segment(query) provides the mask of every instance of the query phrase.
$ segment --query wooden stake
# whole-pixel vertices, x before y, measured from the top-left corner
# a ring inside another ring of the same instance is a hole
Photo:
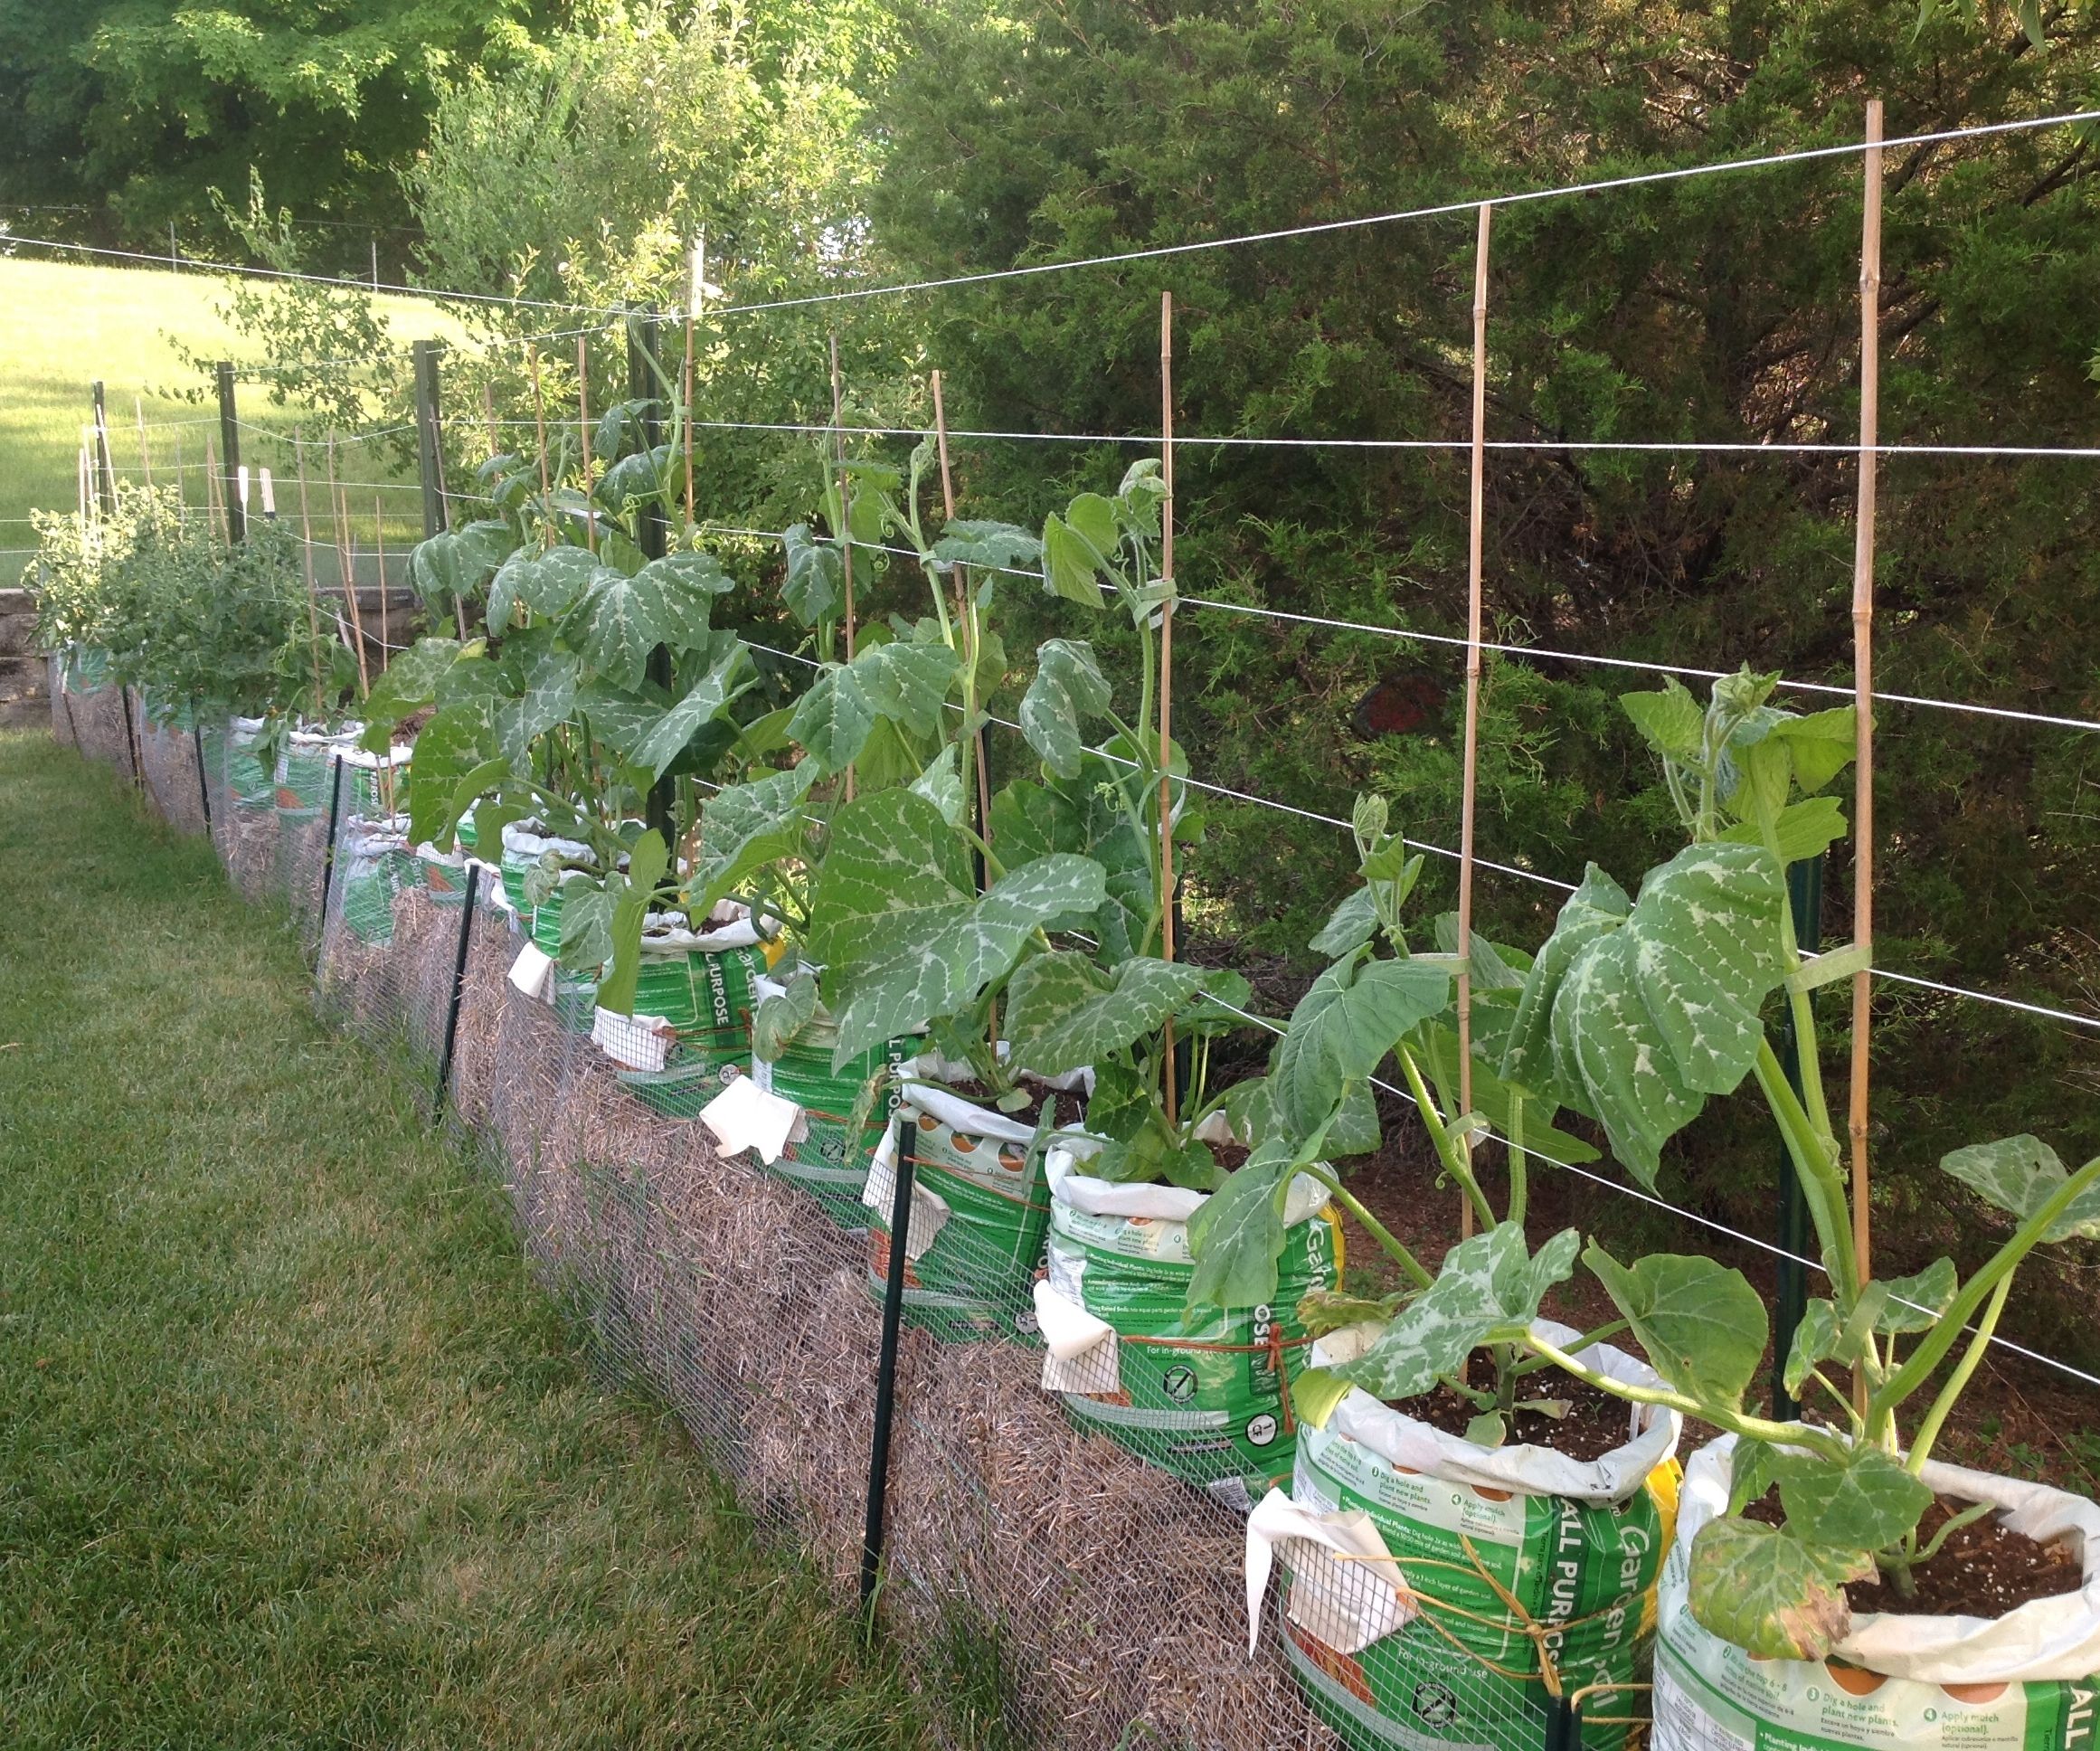
[[[1176,952],[1170,770],[1172,678],[1172,630],[1174,610],[1174,416],[1171,291],[1162,291],[1160,311],[1162,513],[1161,573],[1166,590],[1160,610],[1159,731],[1159,734],[1161,942],[1163,961],[1173,961]],[[1164,1027],[1163,1095],[1165,1114],[1169,1125],[1177,1123],[1178,1096],[1175,1029],[1170,1017]]]
[[[834,456],[837,472],[839,501],[839,526],[837,532],[841,544],[845,622],[845,659],[850,664],[855,655],[856,635],[856,605],[853,573],[849,483],[845,463],[842,424],[843,390],[837,338],[835,331],[829,336],[829,360],[833,408]],[[845,799],[850,802],[856,794],[856,772],[849,763],[845,775]]]
[[[354,555],[350,543],[347,499],[337,484],[335,439],[331,434],[327,447],[328,478],[331,517],[336,529],[339,565],[353,629],[360,679],[360,700],[370,693],[370,674],[355,574]]]
[[[588,399],[588,356],[586,337],[580,335],[577,339],[579,426],[582,441],[582,489],[587,502],[585,509],[587,546],[594,555],[597,550],[594,506],[589,502],[592,487],[592,464]]]
[[[310,647],[314,670],[315,716],[317,721],[325,715],[325,703],[318,650],[319,639],[317,604],[312,555],[313,547],[305,449],[301,434],[295,429],[292,441],[298,470],[300,508],[302,557],[307,597]],[[207,459],[209,463],[209,438],[207,441]]]
[[[1870,99],[1867,108],[1860,289],[1861,349],[1859,476],[1852,612],[1855,660],[1856,743],[1854,943],[1871,961],[1873,921],[1872,629],[1873,625],[1881,260],[1883,102]],[[1866,1282],[1871,1273],[1868,1149],[1871,970],[1864,965],[1853,978],[1850,1077],[1849,1111],[1854,1253],[1859,1280]]]
[[[220,478],[213,441],[207,434],[204,441],[205,461],[206,509],[211,526],[215,533],[222,522],[222,510]]]
[[[540,479],[543,497],[543,546],[552,547],[553,537],[545,410],[537,351],[535,345],[528,345],[527,354],[534,399]]]
[[[147,423],[144,419],[142,396],[135,396],[135,409],[138,431],[141,469],[144,487],[150,492],[152,486],[152,475]]]
[[[1471,949],[1475,839],[1479,722],[1482,669],[1484,572],[1484,494],[1487,298],[1492,205],[1483,203],[1479,209],[1473,307],[1473,365],[1469,533],[1469,602],[1458,913],[1458,969],[1456,976],[1459,1102],[1462,1116],[1472,1109]],[[1471,1197],[1461,1196],[1461,1237],[1473,1233],[1474,1215]],[[1469,1131],[1461,1141],[1471,1159],[1473,1135]]]

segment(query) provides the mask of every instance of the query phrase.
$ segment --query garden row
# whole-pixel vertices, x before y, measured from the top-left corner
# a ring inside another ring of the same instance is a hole
[[[1251,1629],[1280,1559],[1279,1643],[1315,1712],[1350,1745],[1531,1744],[1543,1704],[1576,1704],[1591,1745],[1622,1744],[1652,1670],[1656,1740],[1677,1748],[1785,1736],[1841,1745],[2069,1745],[2083,1734],[2100,1639],[2100,1508],[2058,1491],[1938,1464],[1931,1451],[2034,1246],[2100,1233],[2100,1159],[2073,1174],[2030,1136],[1959,1150],[1943,1166],[2018,1222],[2010,1240],[1963,1282],[1947,1260],[1903,1281],[1875,1280],[1854,1254],[1849,1185],[1814,1052],[1814,989],[1853,970],[1844,951],[1807,961],[1794,941],[1785,872],[1846,832],[1828,787],[1852,758],[1851,712],[1784,713],[1769,677],[1731,676],[1702,704],[1675,684],[1624,702],[1663,767],[1687,843],[1629,892],[1594,866],[1535,949],[1490,942],[1407,910],[1420,868],[1374,796],[1354,814],[1360,874],[1311,946],[1330,962],[1288,1018],[1257,1019],[1244,980],[1174,960],[1173,857],[1203,827],[1182,754],[1163,732],[1161,478],[1149,462],[1031,531],[989,522],[922,523],[923,447],[907,469],[850,463],[785,541],[779,605],[800,631],[811,678],[798,691],[713,614],[732,586],[679,495],[667,444],[635,402],[608,412],[576,487],[536,459],[497,457],[480,471],[489,516],[423,543],[412,569],[431,616],[460,636],[421,639],[366,688],[317,634],[297,590],[257,586],[263,609],[170,667],[166,632],[113,638],[156,544],[83,528],[46,629],[55,643],[111,649],[114,676],[205,715],[230,709],[235,808],[298,825],[339,815],[345,925],[383,947],[401,901],[454,905],[486,874],[517,939],[509,985],[601,1055],[632,1098],[802,1189],[841,1234],[866,1233],[866,1318],[874,1322],[901,1248],[904,1317],[941,1342],[1028,1345],[1074,1420],[1244,1513]],[[1784,1368],[1815,1415],[1776,1422],[1745,1402],[1771,1338],[1762,1298],[1737,1273],[1697,1254],[1618,1260],[1570,1228],[1531,1246],[1527,1185],[1540,1164],[1595,1159],[1587,1134],[1651,1188],[1668,1139],[1745,1083],[1766,1103],[1805,1190],[1831,1293],[1811,1304]],[[1348,1190],[1348,1166],[1380,1143],[1371,1078],[1394,1064],[1472,1227],[1432,1272]],[[1000,601],[1026,587],[1128,619],[1142,658],[1133,702],[1077,639],[1007,651]],[[885,544],[914,557],[925,612],[859,624],[852,566]],[[1376,1301],[1344,1292],[1343,1218],[1385,1253],[1407,1286]],[[1030,769],[994,789],[983,736],[994,697],[1013,696]],[[1583,1264],[1616,1316],[1579,1332],[1541,1311]],[[1264,1075],[1213,1078],[1214,1044],[1262,1025],[1276,1035]],[[1769,1009],[1806,1042],[1792,1084],[1766,1027]],[[1684,1419],[1721,1433],[1678,1472]]]

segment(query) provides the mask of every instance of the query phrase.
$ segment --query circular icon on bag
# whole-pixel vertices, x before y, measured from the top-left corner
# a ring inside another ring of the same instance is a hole
[[[1161,1389],[1168,1397],[1176,1404],[1186,1404],[1195,1397],[1198,1386],[1197,1375],[1188,1366],[1181,1365],[1168,1370],[1161,1378]]]
[[[1258,1447],[1264,1447],[1275,1441],[1279,1429],[1278,1420],[1273,1415],[1258,1414],[1247,1423],[1244,1433],[1249,1443]]]
[[[1039,1332],[1039,1321],[1032,1309],[1025,1309],[1015,1313],[1013,1320],[1015,1330],[1023,1336],[1036,1336]]]
[[[716,1073],[718,1083],[725,1087],[736,1080],[742,1073],[734,1064],[723,1065]]]
[[[1413,1712],[1424,1722],[1433,1727],[1449,1726],[1457,1719],[1459,1713],[1458,1699],[1448,1687],[1439,1682],[1430,1681],[1416,1685],[1412,1697]]]
[[[843,1163],[847,1151],[847,1146],[844,1136],[828,1141],[822,1145],[821,1155],[826,1161],[836,1166]]]

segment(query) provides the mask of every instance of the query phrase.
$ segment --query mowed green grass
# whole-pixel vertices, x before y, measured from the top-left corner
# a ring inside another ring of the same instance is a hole
[[[104,381],[113,466],[128,479],[141,478],[140,411],[148,425],[146,450],[158,485],[171,484],[179,462],[186,501],[203,505],[205,440],[217,444],[217,409],[210,377],[182,362],[170,337],[208,358],[253,358],[256,346],[231,331],[220,312],[229,297],[227,282],[201,273],[84,265],[16,257],[0,259],[0,588],[15,582],[34,540],[28,516],[32,508],[71,510],[78,503],[77,459],[84,425],[91,421],[91,383]],[[455,327],[430,306],[408,298],[380,300],[404,347],[412,337],[450,335]],[[248,386],[239,395],[242,418],[284,429],[297,422],[297,411],[270,405],[260,387]],[[281,447],[253,442],[257,461],[282,469]],[[395,516],[413,507],[407,495],[389,494],[389,539]],[[362,490],[353,514],[368,519],[374,495]],[[278,501],[288,511],[295,496],[288,490]],[[380,469],[374,477],[393,481],[397,471]],[[203,402],[184,400],[189,391],[203,392]]]
[[[605,1396],[523,1264],[497,1193],[454,1151],[425,1138],[413,1090],[313,1018],[307,973],[286,932],[229,892],[208,849],[145,819],[116,777],[37,737],[0,734],[0,1739],[10,1750],[160,1747],[880,1747],[921,1742],[897,1674],[861,1653],[853,1624],[808,1572],[759,1544],[666,1415],[643,1402]]]

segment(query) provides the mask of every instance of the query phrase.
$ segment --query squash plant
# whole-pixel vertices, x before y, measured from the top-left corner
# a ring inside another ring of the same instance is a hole
[[[1411,1286],[1378,1301],[1324,1291],[1305,1300],[1299,1313],[1313,1336],[1370,1320],[1380,1329],[1357,1358],[1300,1376],[1299,1403],[1316,1416],[1354,1385],[1392,1402],[1417,1396],[1443,1382],[1476,1409],[1468,1438],[1498,1446],[1518,1408],[1560,1415],[1566,1404],[1534,1378],[1552,1365],[1528,1346],[1545,1293],[1574,1273],[1580,1237],[1567,1229],[1533,1254],[1525,1234],[1529,1147],[1576,1160],[1596,1153],[1550,1125],[1556,1110],[1499,1079],[1490,1064],[1514,1022],[1523,956],[1475,937],[1469,946],[1473,1029],[1472,1110],[1459,1111],[1453,976],[1458,965],[1455,920],[1437,920],[1440,951],[1417,952],[1409,943],[1403,911],[1423,864],[1388,828],[1388,805],[1376,796],[1359,798],[1351,819],[1363,883],[1340,903],[1311,946],[1338,957],[1307,993],[1272,1051],[1268,1077],[1239,1093],[1240,1118],[1258,1142],[1254,1155],[1189,1227],[1197,1262],[1190,1306],[1260,1304],[1274,1291],[1288,1187],[1299,1172],[1320,1178],[1404,1272]],[[1451,1249],[1434,1275],[1349,1194],[1328,1162],[1376,1148],[1379,1131],[1367,1081],[1388,1053],[1396,1060],[1446,1176],[1461,1188],[1481,1230]],[[1509,1140],[1507,1204],[1499,1213],[1476,1170],[1469,1144],[1492,1124]],[[1469,1378],[1468,1359],[1483,1347],[1493,1360],[1493,1380],[1483,1387]],[[1607,1336],[1616,1326],[1584,1338],[1576,1348]]]
[[[1854,728],[1849,709],[1795,716],[1769,704],[1777,677],[1743,672],[1717,682],[1705,709],[1676,682],[1622,703],[1658,755],[1690,844],[1646,876],[1633,900],[1593,866],[1528,974],[1500,1068],[1506,1081],[1595,1117],[1636,1178],[1653,1186],[1660,1145],[1716,1095],[1755,1079],[1800,1175],[1832,1293],[1811,1303],[1784,1366],[1790,1389],[1816,1389],[1823,1422],[1783,1424],[1744,1409],[1769,1335],[1764,1301],[1740,1273],[1701,1257],[1655,1254],[1623,1265],[1594,1243],[1584,1255],[1666,1385],[1651,1390],[1605,1379],[1536,1338],[1533,1350],[1621,1398],[1666,1404],[1738,1436],[1730,1511],[1702,1528],[1691,1550],[1690,1604],[1700,1623],[1759,1657],[1821,1658],[1848,1631],[1844,1584],[1882,1575],[1901,1596],[1953,1529],[1987,1511],[1972,1506],[1923,1542],[1917,1526],[1934,1494],[1920,1475],[2005,1306],[2017,1265],[2037,1245],[2100,1234],[2100,1159],[2070,1175],[2046,1144],[2025,1135],[1953,1151],[1941,1167],[2017,1220],[2010,1238],[1964,1282],[1945,1257],[1913,1276],[1884,1282],[1861,1276],[1853,1254],[1849,1178],[1822,1086],[1811,991],[1859,964],[1849,948],[1808,961],[1793,940],[1783,866],[1821,849],[1845,831],[1841,811],[1821,790],[1850,761]],[[1802,1045],[1800,1095],[1788,1084],[1760,1014],[1774,994],[1787,1006]],[[1960,1355],[1904,1441],[1905,1413],[1959,1348]],[[1745,1519],[1740,1511],[1776,1487],[1783,1523]],[[1858,1399],[1825,1369],[1854,1369]]]

